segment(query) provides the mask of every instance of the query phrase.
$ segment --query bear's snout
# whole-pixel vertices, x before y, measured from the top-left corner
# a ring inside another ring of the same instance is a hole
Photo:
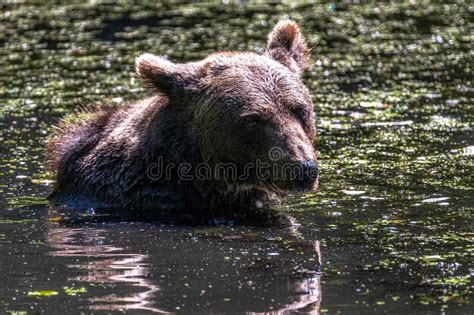
[[[318,179],[319,175],[319,168],[318,163],[314,160],[302,160],[296,169],[296,183],[295,183],[300,190],[312,190],[315,185]]]

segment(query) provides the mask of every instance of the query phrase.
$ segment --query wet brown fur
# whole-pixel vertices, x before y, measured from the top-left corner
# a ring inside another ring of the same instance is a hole
[[[244,182],[224,180],[180,180],[175,172],[171,178],[152,179],[148,174],[149,166],[160,158],[165,163],[188,163],[193,166],[203,162],[213,166],[219,163],[233,163],[240,168],[258,159],[271,163],[296,162],[307,159],[316,160],[313,144],[316,135],[310,94],[301,81],[301,76],[308,64],[308,48],[298,26],[293,21],[280,21],[270,34],[266,53],[262,55],[245,52],[223,52],[212,54],[202,61],[178,64],[150,54],[141,55],[136,62],[137,73],[143,83],[152,90],[152,95],[144,100],[124,106],[97,104],[70,116],[58,125],[46,148],[48,168],[56,174],[56,184],[51,199],[57,203],[148,209],[197,209],[253,206],[256,200],[268,200],[268,194],[294,190],[293,183],[282,181],[263,181],[253,176]],[[278,161],[269,160],[268,151],[277,146],[286,154]]]

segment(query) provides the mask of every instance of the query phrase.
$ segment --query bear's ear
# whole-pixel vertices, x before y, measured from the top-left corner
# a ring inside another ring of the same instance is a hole
[[[188,89],[196,89],[197,81],[202,73],[196,63],[180,64],[176,64],[156,55],[146,53],[139,56],[136,60],[136,72],[143,83],[147,86],[153,89],[168,95]]]
[[[269,35],[268,38],[267,49],[265,54],[269,57],[279,62],[287,67],[291,70],[301,75],[308,65],[309,55],[309,51],[305,39],[300,30],[299,26],[294,22],[290,20],[280,20]]]

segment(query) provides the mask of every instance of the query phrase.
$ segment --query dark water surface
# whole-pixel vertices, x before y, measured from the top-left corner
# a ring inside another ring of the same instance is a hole
[[[140,2],[66,1],[62,4],[48,4],[44,1],[1,1],[0,11],[0,313],[28,312],[61,313],[112,311],[206,313],[283,312],[295,311],[320,313],[473,313],[473,218],[474,92],[472,84],[474,7],[470,2],[453,4],[310,4],[302,2],[282,4],[197,4]],[[54,122],[83,105],[108,97],[118,104],[147,94],[134,77],[134,58],[144,51],[167,55],[174,61],[199,59],[216,50],[263,50],[266,35],[277,20],[286,14],[301,24],[311,46],[313,63],[304,80],[313,92],[318,128],[318,149],[322,174],[319,192],[287,198],[282,207],[302,225],[289,229],[219,225],[195,227],[161,225],[155,222],[102,218],[89,211],[71,214],[79,219],[69,220],[63,210],[50,207],[45,198],[52,185],[42,166],[42,148]]]

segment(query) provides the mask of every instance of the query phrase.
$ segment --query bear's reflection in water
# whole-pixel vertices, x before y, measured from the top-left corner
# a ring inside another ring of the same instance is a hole
[[[300,310],[315,314],[319,313],[319,305],[321,300],[320,281],[320,259],[319,242],[299,239],[296,228],[270,228],[215,226],[211,227],[192,227],[166,226],[161,224],[112,220],[90,216],[80,220],[64,219],[53,211],[48,236],[52,256],[64,258],[72,276],[69,280],[88,289],[82,296],[86,302],[85,308],[91,310],[137,310],[161,313],[236,312],[271,314],[281,314],[293,310]]]
[[[50,244],[54,249],[52,256],[74,258],[75,263],[69,264],[68,268],[82,270],[83,274],[73,278],[78,282],[111,286],[115,284],[129,284],[141,291],[124,296],[114,293],[90,299],[94,303],[88,307],[89,309],[100,310],[138,309],[159,312],[165,312],[152,306],[152,300],[155,292],[159,290],[158,286],[153,285],[151,281],[144,278],[147,273],[146,255],[141,254],[125,253],[123,248],[110,245],[102,244],[102,240],[106,237],[106,231],[101,229],[87,228],[55,228],[50,231],[48,238]]]

